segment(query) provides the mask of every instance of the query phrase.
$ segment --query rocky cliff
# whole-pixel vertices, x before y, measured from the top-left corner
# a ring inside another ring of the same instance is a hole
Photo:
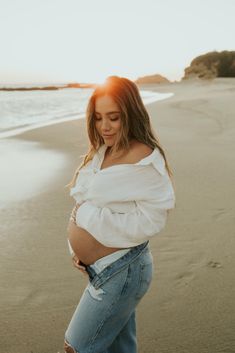
[[[221,52],[213,51],[197,57],[191,62],[190,66],[185,69],[185,73],[183,79],[195,78],[196,77],[203,79],[209,79],[217,77],[235,77],[235,51],[223,51]]]

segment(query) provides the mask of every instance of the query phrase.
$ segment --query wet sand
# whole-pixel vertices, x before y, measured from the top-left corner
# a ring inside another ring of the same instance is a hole
[[[234,189],[235,163],[234,149],[235,141],[235,105],[234,101],[235,79],[218,79],[210,82],[189,82],[170,84],[141,86],[161,92],[175,92],[173,97],[147,106],[155,129],[165,150],[174,174],[174,184],[176,192],[176,207],[170,214],[167,225],[162,232],[150,241],[155,263],[154,279],[150,290],[137,309],[139,353],[231,353],[235,351],[234,257],[235,241],[234,236],[235,222]],[[37,129],[17,136],[19,143],[39,143],[42,151],[49,151],[63,157],[63,164],[55,170],[54,178],[48,174],[48,182],[34,194],[24,200],[14,202],[0,209],[1,234],[0,239],[1,262],[0,281],[0,353],[62,353],[64,332],[86,284],[86,279],[72,265],[67,247],[66,225],[73,202],[64,186],[69,180],[87,147],[85,121],[78,120]],[[32,180],[43,174],[43,168],[36,168],[31,171]],[[15,183],[19,182],[19,189],[23,188],[25,181],[18,182],[16,169]],[[9,163],[15,163],[11,155]],[[13,142],[14,138],[4,140]],[[27,163],[32,163],[32,156]]]

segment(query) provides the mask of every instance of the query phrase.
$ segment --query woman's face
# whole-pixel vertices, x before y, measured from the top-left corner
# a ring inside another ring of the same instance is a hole
[[[100,97],[96,99],[95,106],[95,125],[99,135],[103,137],[104,143],[108,146],[113,146],[117,138],[119,132],[121,128],[121,112],[118,106],[112,98],[111,96],[106,95]]]

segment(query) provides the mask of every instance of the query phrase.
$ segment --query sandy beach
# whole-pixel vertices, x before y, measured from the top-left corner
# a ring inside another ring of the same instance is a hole
[[[171,98],[147,105],[153,125],[167,156],[173,172],[176,197],[176,208],[170,213],[167,225],[162,232],[150,241],[155,264],[154,279],[150,290],[138,307],[137,314],[139,353],[235,353],[235,289],[234,285],[235,251],[235,189],[234,185],[235,175],[235,79],[216,79],[212,81],[190,81],[169,84],[140,86],[145,89],[174,94]],[[10,193],[11,183],[18,184],[19,191],[23,189],[24,183],[30,183],[53,170],[54,158],[61,161],[59,168],[55,163],[54,175],[50,175],[37,190],[24,199],[15,201],[0,208],[0,222],[1,226],[0,245],[1,268],[0,273],[0,353],[62,353],[64,333],[86,284],[87,280],[72,264],[67,247],[66,228],[70,211],[74,203],[66,186],[87,148],[85,120],[77,120],[36,129],[2,141],[6,144],[28,146],[35,143],[42,154],[38,156],[29,178],[22,178],[20,153],[15,162],[13,153],[6,162],[12,165],[10,181],[8,187]],[[50,161],[43,165],[46,153],[50,153]],[[34,160],[33,153],[27,163]]]

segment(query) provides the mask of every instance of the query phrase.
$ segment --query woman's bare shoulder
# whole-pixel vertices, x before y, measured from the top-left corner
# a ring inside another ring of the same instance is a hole
[[[136,163],[146,157],[150,155],[153,151],[153,149],[147,145],[143,143],[138,141],[134,141],[132,144],[128,154],[129,163]]]

